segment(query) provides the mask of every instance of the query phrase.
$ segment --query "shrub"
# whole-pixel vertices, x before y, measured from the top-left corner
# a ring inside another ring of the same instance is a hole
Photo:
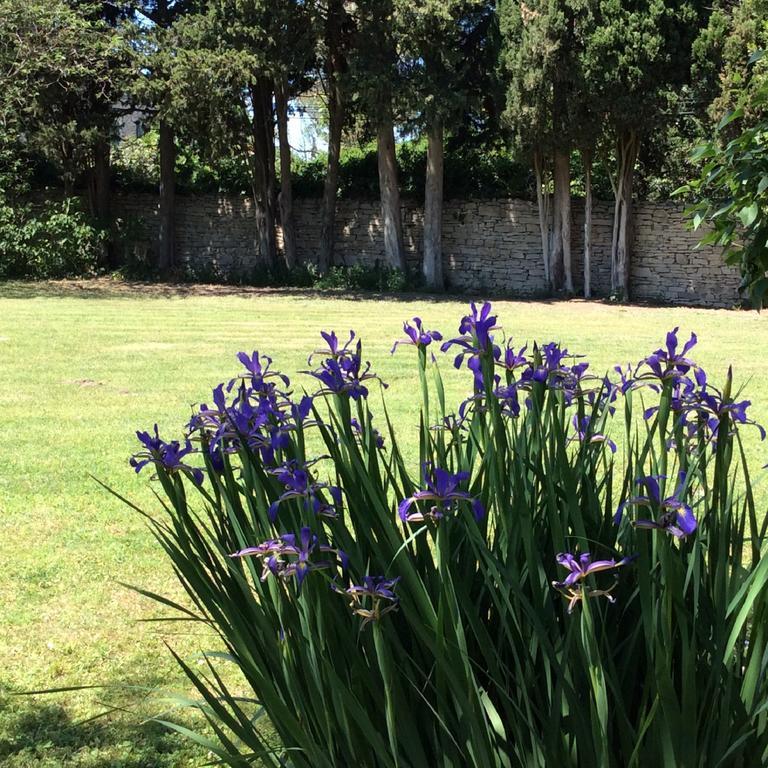
[[[372,265],[355,264],[349,267],[340,265],[330,267],[326,273],[321,275],[313,262],[299,264],[288,270],[281,262],[272,269],[261,264],[248,268],[236,265],[225,267],[214,261],[197,263],[187,263],[183,266],[181,276],[186,282],[244,285],[260,287],[291,287],[316,288],[320,290],[373,291],[378,292],[399,293],[419,286],[419,277],[381,264],[377,261]],[[125,272],[128,277],[143,277],[139,273]]]
[[[212,165],[209,160],[204,160],[193,147],[179,145],[176,159],[175,172],[176,189],[181,194],[212,193],[224,190],[235,193],[243,193],[251,188],[247,158],[238,156],[220,159]],[[144,192],[156,193],[160,179],[158,147],[159,133],[154,128],[140,137],[123,138],[115,147],[112,157],[112,166],[115,182],[120,189]]]
[[[442,339],[415,319],[402,343],[413,349],[421,392],[418,471],[406,465],[396,432],[385,410],[377,432],[369,404],[370,390],[381,385],[352,333],[347,341],[325,332],[326,350],[312,353],[309,374],[319,389],[311,396],[291,396],[289,380],[257,353],[238,355],[244,369],[194,413],[185,442],[165,442],[155,433],[138,433],[144,449],[131,461],[137,472],[151,466],[163,491],[165,512],[150,523],[190,598],[190,606],[175,606],[184,618],[205,623],[217,632],[224,650],[206,655],[203,668],[176,657],[193,684],[216,741],[196,737],[226,764],[335,768],[345,766],[752,766],[766,763],[768,560],[761,557],[767,522],[758,520],[739,429],[750,424],[747,401],[735,400],[730,373],[721,392],[690,357],[695,335],[681,349],[675,328],[662,348],[610,377],[591,376],[586,362],[554,343],[522,349],[493,343],[498,329],[489,305],[472,307],[455,338],[441,345],[469,370],[473,392],[454,414],[448,411],[438,370],[429,345]],[[276,751],[263,736],[265,715],[281,740]],[[234,690],[225,680],[221,665],[233,665],[241,675]]]
[[[42,207],[22,206],[13,207],[0,201],[0,279],[19,278],[47,279],[89,275],[95,273],[99,265],[108,233],[93,226],[86,215],[69,200],[61,202],[46,202]]]
[[[341,266],[331,266],[326,274],[316,277],[314,281],[314,287],[321,289],[331,289],[388,292],[403,292],[416,282],[400,269],[386,266],[377,261],[373,266],[356,264],[349,267]]]
[[[120,188],[146,192],[156,192],[159,183],[160,173],[158,147],[158,135],[156,131],[150,131],[139,137],[126,137],[117,142],[113,150],[111,158],[112,171],[116,183]]]

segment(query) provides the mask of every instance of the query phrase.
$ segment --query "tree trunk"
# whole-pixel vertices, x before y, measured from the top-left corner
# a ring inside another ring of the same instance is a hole
[[[548,289],[552,288],[550,269],[550,215],[550,198],[546,189],[547,181],[547,173],[543,153],[539,150],[535,150],[533,160],[536,182],[537,205],[544,266],[545,279]]]
[[[251,120],[253,148],[251,159],[252,184],[259,253],[261,258],[269,268],[275,269],[277,261],[277,254],[273,202],[273,185],[270,179],[272,167],[271,159],[274,149],[274,135],[271,111],[271,88],[262,80],[250,87],[252,114]]]
[[[110,146],[108,140],[104,138],[100,138],[95,141],[93,152],[93,160],[89,188],[89,206],[92,217],[102,225],[108,224],[110,216],[111,203],[110,198]]]
[[[59,160],[62,170],[62,175],[63,189],[65,200],[75,196],[75,185],[78,174],[78,165],[75,159],[75,151],[72,142],[62,137],[59,143]]]
[[[427,130],[427,161],[425,187],[423,273],[427,288],[434,291],[442,291],[444,287],[442,256],[442,217],[444,168],[443,125],[440,119],[434,118]]]
[[[159,147],[160,169],[159,202],[159,221],[157,247],[157,267],[161,273],[165,273],[175,265],[175,171],[176,149],[174,131],[172,126],[161,118],[159,128]]]
[[[318,256],[318,269],[323,275],[333,263],[335,232],[336,199],[338,191],[340,156],[345,107],[344,96],[341,79],[346,65],[342,50],[341,32],[344,22],[344,0],[329,0],[326,23],[325,38],[327,53],[325,66],[328,85],[328,105],[329,129],[327,166],[323,193],[321,226]]]
[[[280,184],[279,203],[283,240],[283,253],[286,269],[293,269],[297,263],[297,247],[293,209],[291,173],[291,149],[288,137],[288,106],[287,79],[283,77],[277,80],[275,84],[275,103],[277,119],[280,160]]]
[[[344,118],[344,106],[340,88],[331,85],[328,96],[329,124],[328,153],[326,174],[324,184],[322,206],[322,214],[318,262],[319,273],[324,274],[333,263],[333,258],[335,239],[335,225],[336,199],[338,191],[341,143]]]
[[[570,207],[570,162],[569,153],[559,149],[554,152],[553,173],[554,189],[553,212],[553,241],[550,256],[550,273],[552,288],[557,291],[565,290],[572,291],[571,256]]]
[[[571,255],[571,203],[570,180],[570,157],[568,152],[564,150],[556,150],[554,156],[553,172],[554,184],[554,239],[551,272],[555,289],[573,292],[572,264]]]
[[[405,271],[406,267],[404,253],[400,201],[397,172],[393,122],[388,110],[387,115],[380,117],[377,134],[378,166],[382,220],[383,224],[385,258],[388,266]]]
[[[614,213],[612,244],[612,293],[623,302],[629,299],[632,235],[632,197],[635,165],[640,141],[633,130],[626,130],[619,133],[617,143],[618,175],[615,191],[616,198]]]
[[[591,298],[591,265],[592,243],[592,215],[593,211],[592,188],[591,180],[592,174],[592,150],[582,150],[582,159],[584,168],[585,186],[584,236],[584,298]]]
[[[553,184],[554,188],[553,211],[553,239],[550,257],[550,273],[552,286],[555,291],[573,291],[573,285],[571,263],[571,204],[570,181],[570,147],[567,142],[571,127],[568,107],[569,75],[566,62],[561,59],[568,53],[566,49],[560,48],[558,54],[559,58],[552,82],[552,124],[554,135],[560,144],[553,149]]]
[[[274,257],[273,264],[277,268],[277,247],[276,228],[278,209],[278,183],[276,169],[275,131],[275,119],[273,101],[274,87],[272,81],[266,81],[262,86],[264,102],[264,116],[265,145],[267,150],[267,194],[269,210],[269,217],[271,221],[271,236],[274,242]]]
[[[111,200],[110,167],[110,144],[106,138],[98,137],[93,147],[93,161],[88,186],[88,197],[90,213],[98,226],[105,229],[110,226]],[[102,242],[100,259],[101,265],[105,267],[113,267],[117,266],[114,259],[115,251],[110,238]]]

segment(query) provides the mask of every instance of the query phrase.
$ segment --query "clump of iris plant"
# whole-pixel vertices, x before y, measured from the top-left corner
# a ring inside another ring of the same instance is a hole
[[[182,661],[218,741],[210,747],[223,762],[298,768],[429,766],[497,767],[627,765],[762,766],[768,753],[768,633],[761,630],[768,612],[768,528],[756,503],[739,431],[754,424],[750,401],[734,390],[731,370],[720,390],[694,358],[696,334],[683,344],[675,327],[656,351],[602,373],[559,340],[506,339],[490,303],[472,304],[453,337],[414,316],[393,348],[404,362],[412,358],[419,385],[405,392],[415,417],[394,425],[385,409],[374,423],[374,391],[386,394],[355,333],[322,332],[323,345],[310,352],[304,387],[281,372],[263,350],[238,354],[240,368],[195,409],[181,440],[166,442],[154,433],[138,432],[141,449],[130,461],[137,472],[151,465],[167,500],[152,527],[192,602],[179,611],[216,629],[226,652],[208,655],[205,673]],[[459,370],[467,368],[466,394],[455,406],[447,404],[437,346]],[[238,665],[242,690],[231,693],[215,666],[222,662]],[[265,742],[259,718],[267,715],[276,735]]]

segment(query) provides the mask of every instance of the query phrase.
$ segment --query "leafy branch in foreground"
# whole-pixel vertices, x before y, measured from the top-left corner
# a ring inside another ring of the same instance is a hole
[[[694,230],[706,223],[711,229],[700,239],[699,246],[712,245],[722,247],[726,263],[739,266],[742,277],[741,289],[747,292],[753,305],[758,309],[762,308],[768,288],[768,163],[768,77],[749,96],[750,117],[745,117],[745,106],[740,106],[726,114],[719,123],[713,139],[697,147],[692,156],[693,160],[702,164],[700,176],[675,192],[696,200],[686,211]],[[755,65],[765,57],[765,51],[759,51],[749,59]],[[733,137],[734,125],[739,126],[740,132]]]

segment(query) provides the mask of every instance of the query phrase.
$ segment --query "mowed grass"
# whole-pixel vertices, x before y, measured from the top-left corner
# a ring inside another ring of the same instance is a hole
[[[171,572],[139,516],[98,487],[92,475],[149,509],[155,509],[146,473],[137,477],[126,462],[136,447],[134,431],[159,422],[163,436],[178,436],[193,404],[209,398],[211,387],[237,371],[236,352],[256,349],[270,354],[298,387],[312,387],[312,379],[294,373],[306,367],[307,353],[318,346],[319,329],[356,330],[363,339],[366,358],[389,385],[387,404],[414,461],[419,386],[410,349],[390,356],[392,341],[402,336],[402,320],[418,315],[448,336],[454,332],[467,303],[455,299],[409,298],[401,300],[322,297],[313,294],[129,286],[101,282],[0,285],[0,411],[5,426],[0,449],[0,762],[5,766],[185,766],[205,763],[205,751],[142,720],[165,710],[162,692],[187,689],[163,643],[167,641],[189,658],[210,646],[210,637],[178,625],[142,622],[162,614],[157,606],[120,585],[124,581],[158,592],[179,595]],[[494,304],[506,332],[518,342],[556,340],[587,356],[599,374],[614,364],[634,361],[661,345],[666,331],[679,324],[682,337],[695,329],[701,341],[694,354],[715,381],[722,381],[729,363],[754,406],[753,417],[768,423],[768,318],[752,313],[674,308],[623,307],[577,301],[556,303],[500,301]],[[763,501],[767,498],[759,468],[768,461],[768,452],[752,429],[744,434]],[[470,384],[466,373],[453,371],[450,358],[442,358],[449,400],[458,403]],[[16,697],[12,692],[101,683],[111,688],[36,697]],[[105,702],[127,709],[88,723],[88,718],[103,711]],[[370,403],[380,414],[378,391]]]

